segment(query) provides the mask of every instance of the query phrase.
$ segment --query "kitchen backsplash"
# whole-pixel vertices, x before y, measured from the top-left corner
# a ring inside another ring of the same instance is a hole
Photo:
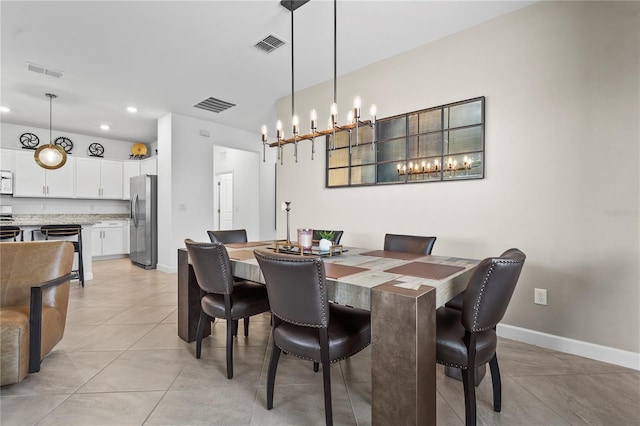
[[[0,195],[0,204],[12,206],[12,211],[14,215],[19,214],[125,214],[129,213],[129,200],[96,200],[62,199],[24,198],[14,197],[7,195]]]

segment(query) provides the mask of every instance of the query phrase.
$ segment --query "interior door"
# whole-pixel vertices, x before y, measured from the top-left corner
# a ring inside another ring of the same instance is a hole
[[[224,173],[218,175],[218,179],[217,183],[218,187],[218,230],[228,230],[233,229],[233,173]]]

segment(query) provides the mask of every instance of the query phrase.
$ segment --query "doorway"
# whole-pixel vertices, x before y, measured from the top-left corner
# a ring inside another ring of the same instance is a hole
[[[233,229],[233,213],[234,209],[233,204],[233,173],[231,172],[216,174],[217,196],[217,200],[216,205],[218,206],[217,213],[217,230],[228,230]]]

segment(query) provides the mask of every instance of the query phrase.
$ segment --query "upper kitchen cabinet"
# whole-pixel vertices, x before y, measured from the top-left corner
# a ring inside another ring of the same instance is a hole
[[[126,161],[123,164],[123,199],[130,199],[130,179],[131,177],[140,175],[141,165],[141,161],[138,160]]]
[[[140,175],[146,175],[144,174],[153,175],[157,175],[157,157],[151,157],[140,161]]]
[[[64,166],[56,170],[48,170],[41,167],[34,161],[34,151],[23,152],[21,151],[15,151],[14,156],[15,165],[14,174],[14,197],[41,197],[64,198],[74,198],[74,184],[75,158],[68,157]]]
[[[76,198],[119,199],[123,199],[123,163],[120,161],[108,160],[99,160],[87,158],[76,158]]]
[[[5,171],[13,171],[14,169],[13,162],[14,150],[2,148],[0,151],[0,170]]]

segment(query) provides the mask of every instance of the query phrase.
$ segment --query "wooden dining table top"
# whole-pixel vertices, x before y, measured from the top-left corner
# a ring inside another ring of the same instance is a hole
[[[411,290],[418,290],[422,285],[436,288],[436,306],[441,306],[464,290],[472,270],[476,267],[480,260],[448,256],[438,256],[350,247],[345,247],[343,253],[323,257],[327,279],[329,299],[339,303],[370,310],[371,306],[371,289],[384,283]],[[264,283],[264,279],[253,253],[255,249],[273,251],[274,241],[225,244],[232,263],[233,275],[246,279]]]

